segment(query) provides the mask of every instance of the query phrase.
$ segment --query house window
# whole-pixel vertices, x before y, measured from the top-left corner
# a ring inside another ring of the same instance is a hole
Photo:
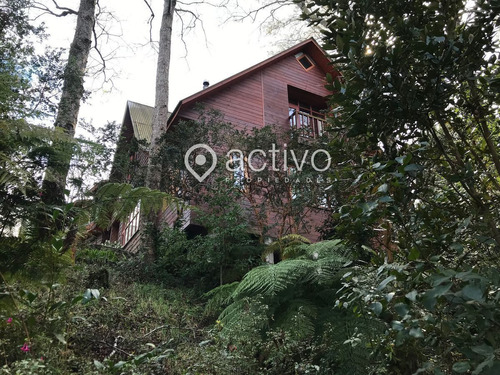
[[[124,247],[135,234],[139,229],[140,219],[140,201],[129,216],[125,224],[122,229],[121,238],[121,245]]]
[[[315,65],[312,59],[307,55],[301,52],[301,53],[296,54],[295,56],[297,60],[303,68],[307,71],[311,70]]]

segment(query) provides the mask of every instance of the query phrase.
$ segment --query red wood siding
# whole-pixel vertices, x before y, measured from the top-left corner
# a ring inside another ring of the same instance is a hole
[[[273,65],[263,71],[263,86],[265,110],[265,118],[266,124],[276,124],[287,128],[289,126],[288,119],[288,85],[298,88],[316,95],[324,97],[331,94],[325,87],[326,82],[324,72],[316,66],[308,71],[305,71],[293,55],[283,60],[279,64]]]
[[[314,242],[320,241],[320,234],[316,229],[323,224],[331,213],[327,210],[314,208],[304,207],[300,222],[295,222],[288,212],[288,208],[284,200],[282,207],[272,207],[268,205],[262,205],[265,198],[261,196],[253,195],[251,203],[248,199],[248,195],[241,199],[241,204],[251,225],[259,235],[262,228],[257,221],[257,217],[266,217],[266,223],[264,224],[267,228],[266,237],[278,238],[288,234],[299,233]],[[286,215],[285,221],[282,217]]]
[[[232,84],[204,99],[202,104],[209,108],[219,110],[224,116],[224,120],[241,129],[271,125],[276,125],[287,130],[289,126],[289,109],[288,86],[292,86],[318,96],[325,97],[332,94],[325,87],[326,82],[325,77],[326,73],[317,65],[307,71],[299,63],[294,56],[289,56],[241,80],[237,80]],[[303,220],[299,232],[312,241],[318,241],[321,237],[315,228],[320,227],[330,213],[328,211],[305,208]],[[279,223],[279,225],[271,229],[269,235],[273,237],[278,237],[283,229],[282,235],[289,234],[292,230],[293,223],[286,224],[280,229],[283,223],[279,214],[275,212],[267,212],[268,223]],[[196,120],[199,115],[195,105],[181,107],[178,116],[180,118]],[[254,216],[249,202],[241,202],[248,212],[250,219]],[[187,222],[196,223],[196,218],[192,217]],[[169,216],[166,222],[171,223],[174,218]]]
[[[332,93],[325,88],[325,73],[317,66],[308,71],[304,70],[294,56],[290,56],[254,74],[227,87],[204,100],[203,104],[207,107],[221,111],[226,121],[241,129],[249,127],[261,127],[265,125],[273,125],[288,126],[288,85],[293,86],[320,96],[326,96]],[[181,108],[179,117],[195,120],[199,117],[194,105]]]
[[[244,128],[249,125],[254,126],[263,126],[263,116],[262,85],[259,71],[243,81],[234,84],[226,88],[216,95],[211,97],[203,103],[209,108],[219,110],[224,113],[225,120],[240,128]],[[194,120],[198,118],[198,113],[194,105],[179,112],[180,117]]]

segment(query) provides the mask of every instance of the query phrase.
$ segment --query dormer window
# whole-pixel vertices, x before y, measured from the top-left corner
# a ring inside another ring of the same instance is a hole
[[[313,60],[307,55],[302,52],[299,53],[295,55],[295,56],[300,65],[307,71],[311,70],[315,65]]]

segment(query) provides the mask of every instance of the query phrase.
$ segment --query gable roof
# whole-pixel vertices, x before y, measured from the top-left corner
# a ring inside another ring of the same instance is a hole
[[[131,120],[134,136],[137,140],[141,141],[145,141],[150,143],[151,139],[152,131],[152,126],[154,111],[154,107],[138,103],[131,101],[127,101],[126,113],[125,116],[129,115]]]
[[[325,73],[330,73],[334,77],[341,74],[334,69],[328,56],[315,40],[314,38],[310,38],[286,50],[263,61],[249,68],[203,90],[196,93],[180,101],[173,111],[167,122],[167,128],[175,121],[180,110],[183,106],[202,101],[202,100],[234,83],[242,80],[250,75],[263,69],[283,59],[303,51],[308,54]]]
[[[230,77],[220,82],[198,92],[180,101],[177,105],[172,113],[169,113],[169,117],[167,123],[167,129],[175,120],[180,110],[183,106],[196,103],[234,83],[242,80],[250,75],[263,69],[281,60],[300,52],[306,52],[325,73],[330,73],[334,77],[340,74],[334,69],[328,56],[314,39],[310,38],[245,70]],[[149,143],[151,142],[154,107],[127,100],[127,104],[125,116],[130,115],[134,136],[137,140],[143,140]]]

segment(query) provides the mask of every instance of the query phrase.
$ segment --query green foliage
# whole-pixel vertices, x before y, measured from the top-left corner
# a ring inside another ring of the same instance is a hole
[[[22,245],[31,247],[27,261],[18,272],[23,275],[34,280],[45,280],[54,282],[59,279],[61,272],[72,263],[72,261],[70,253],[64,251],[64,238],[62,237],[55,236],[50,241],[38,243],[29,241]],[[12,254],[14,255],[18,254],[22,248],[17,250]]]
[[[9,366],[5,365],[0,369],[0,374],[4,375],[11,374],[20,375],[24,374],[43,375],[51,375],[55,373],[45,365],[43,359],[38,359],[28,358],[30,359],[25,359],[15,362],[15,364],[9,368]]]
[[[107,146],[100,143],[71,139],[63,132],[29,124],[22,120],[0,120],[0,236],[9,235],[16,226],[22,225],[27,235],[36,236],[36,228],[42,220],[45,226],[53,225],[66,231],[66,226],[76,218],[77,225],[87,221],[89,217],[87,204],[83,201],[70,205],[52,206],[43,204],[40,186],[49,155],[56,159],[52,146],[54,142],[67,144],[75,158],[73,176],[78,175],[83,179],[92,179],[111,155]],[[74,179],[70,181],[68,188],[72,189],[73,195],[88,199],[84,194],[88,187]],[[98,208],[105,210],[110,204],[105,207],[103,203],[94,207],[97,215]],[[124,195],[137,197],[131,191],[127,191]],[[104,194],[101,190],[99,197],[105,202]],[[126,205],[120,214],[127,215],[123,211],[130,208]],[[86,167],[90,162],[94,165],[90,170]],[[115,190],[111,189],[108,194],[115,192],[114,200],[116,197],[116,186]],[[33,233],[27,233],[27,228],[33,229]],[[158,198],[158,194],[151,199]]]
[[[235,290],[238,286],[240,282],[236,281],[235,282],[221,285],[211,290],[203,295],[209,300],[205,308],[205,313],[210,316],[217,314],[225,308],[231,302],[231,298]]]
[[[189,238],[185,232],[177,229],[166,228],[161,232],[156,244],[159,266],[172,276],[179,282],[198,287],[205,291],[217,285],[221,285],[225,282],[230,283],[235,280],[239,280],[241,276],[259,262],[260,246],[245,232],[246,224],[237,220],[232,221],[226,225],[222,225],[223,221],[229,220],[230,216],[217,217],[215,211],[210,214],[199,215],[200,222],[207,225],[208,233]],[[215,222],[222,224],[219,226],[213,226]]]
[[[1,373],[101,373],[382,374],[455,373],[494,374],[500,372],[498,333],[500,188],[499,129],[498,1],[459,2],[355,1],[306,0],[309,19],[324,26],[325,43],[342,78],[326,77],[335,93],[331,101],[334,112],[342,114],[331,119],[330,137],[320,140],[333,156],[329,179],[320,180],[314,189],[304,182],[269,185],[268,178],[290,177],[289,171],[273,174],[267,169],[251,175],[251,182],[232,181],[224,174],[214,174],[203,186],[184,173],[184,153],[195,143],[208,143],[223,155],[230,144],[243,150],[268,149],[284,137],[295,151],[310,147],[293,134],[283,135],[268,127],[245,134],[233,130],[212,113],[170,130],[160,156],[165,169],[161,184],[167,194],[123,184],[104,185],[96,191],[94,201],[86,200],[83,174],[74,173],[70,180],[80,201],[59,207],[40,205],[39,183],[48,159],[66,161],[68,154],[78,152],[74,165],[85,172],[96,172],[109,161],[110,148],[83,140],[62,139],[65,135],[27,124],[24,119],[50,112],[50,101],[41,100],[36,82],[49,91],[57,86],[57,53],[36,57],[29,39],[41,33],[29,24],[25,10],[29,2],[13,0],[1,6],[0,37],[0,241],[1,269],[17,273],[4,277],[0,299],[0,350],[7,364]],[[87,249],[76,256],[77,266],[70,269],[67,248],[76,248],[83,225],[91,220],[103,227],[125,218],[140,203],[145,212],[170,206],[182,214],[192,208],[179,205],[173,196],[208,209],[193,213],[207,232],[199,235],[168,229],[158,239],[159,264],[145,266],[140,258],[117,257],[113,251]],[[294,234],[281,238],[267,248],[265,254],[279,252],[283,261],[274,265],[257,265],[259,248],[248,234],[254,227],[261,243],[269,233],[300,233],[308,228],[307,209],[320,206],[337,209],[322,233],[328,238],[343,238],[313,244]],[[6,238],[10,227],[38,216],[41,211],[55,235],[41,242],[26,224],[20,239]],[[204,309],[189,289],[167,289],[130,280],[171,281],[171,277],[184,283],[197,283],[204,289],[220,285],[205,295],[209,300]],[[81,279],[104,262],[113,269],[110,290],[81,289]],[[273,227],[261,220],[271,213],[282,223]],[[205,327],[205,318],[221,313],[214,327]],[[64,154],[55,155],[53,142],[65,143]],[[89,161],[96,151],[104,158],[98,167]],[[307,165],[301,177],[316,177]],[[251,213],[241,209],[241,202],[248,203]],[[251,199],[256,194],[265,198],[262,202]]]
[[[267,256],[276,252],[280,254],[281,259],[294,258],[298,256],[301,249],[304,248],[300,245],[311,243],[308,239],[300,235],[296,234],[291,234],[281,237],[276,241],[273,242],[266,247],[263,254],[263,259]]]
[[[0,255],[2,259],[2,263],[0,267],[0,272],[17,271],[24,266],[27,261],[30,254],[33,249],[31,245],[23,241],[19,238],[11,237],[0,237]]]
[[[319,243],[315,245],[300,245],[304,248],[304,254],[295,259],[288,259],[275,264],[266,264],[255,268],[248,272],[236,288],[231,297],[233,302],[221,313],[220,320],[229,328],[240,320],[239,312],[251,303],[253,298],[262,299],[263,306],[268,306],[266,314],[269,325],[273,319],[279,324],[279,317],[288,315],[295,316],[299,309],[305,322],[303,327],[310,328],[316,314],[312,314],[315,310],[314,304],[324,307],[331,301],[326,301],[316,294],[321,290],[325,293],[331,292],[335,284],[335,277],[342,268],[348,263],[348,259],[338,254],[341,247],[338,241],[331,241],[324,243]]]
[[[117,252],[113,250],[107,250],[99,249],[90,248],[86,249],[82,249],[78,251],[76,256],[76,260],[86,261],[94,263],[112,263],[117,262],[118,258]]]
[[[388,335],[376,338],[374,349],[383,352],[391,373],[400,373],[421,371],[427,373],[447,373],[466,365],[476,374],[485,374],[494,373],[499,366],[499,362],[493,353],[498,350],[497,333],[499,279],[497,274],[490,269],[459,268],[453,269],[443,267],[442,260],[436,258],[433,262],[416,261],[405,264],[382,265],[377,269],[359,268],[344,277],[344,288],[351,293],[342,295],[339,300],[339,305],[349,310],[354,307],[365,316],[379,317],[386,324]]]
[[[0,120],[0,216],[1,234],[12,228],[21,221],[33,219],[38,210],[45,209],[40,206],[40,193],[39,184],[41,180],[47,156],[51,153],[51,143],[56,141],[64,142],[68,141],[67,136],[51,130],[28,124],[22,120],[12,121]]]
[[[46,37],[43,26],[35,26],[35,21],[29,18],[29,11],[33,2],[29,0],[9,0],[1,4],[0,37],[0,206],[0,235],[4,235],[22,221],[30,221],[32,225],[40,225],[38,236],[48,231],[49,224],[45,221],[55,207],[50,204],[42,205],[41,201],[52,203],[48,199],[55,191],[45,189],[42,193],[40,186],[43,177],[47,183],[56,180],[62,170],[65,177],[70,167],[71,173],[67,186],[68,191],[64,190],[64,182],[60,192],[61,198],[57,205],[64,206],[65,196],[82,198],[95,182],[96,175],[102,178],[103,169],[110,164],[113,147],[105,142],[109,135],[116,131],[116,125],[109,124],[94,134],[94,142],[83,138],[75,141],[63,129],[49,130],[39,124],[54,115],[63,77],[63,66],[62,51],[47,50],[43,55],[37,52],[35,46]],[[56,224],[56,230],[47,234],[47,237],[63,228]],[[47,168],[50,160],[51,168]]]
[[[250,230],[247,218],[238,200],[240,196],[231,181],[224,178],[217,178],[211,182],[211,188],[197,200],[203,209],[192,208],[192,214],[196,219],[196,223],[199,229],[204,228],[198,233],[186,233],[176,228],[166,228],[161,232],[156,245],[160,264],[164,267],[166,271],[183,281],[191,284],[196,280],[205,291],[215,286],[241,279],[242,275],[259,262],[259,256],[261,248],[255,236],[249,234]],[[184,224],[179,222],[179,226]]]
[[[0,251],[5,261],[0,267],[0,272],[5,272],[14,273],[21,277],[25,277],[34,280],[42,280],[54,283],[59,277],[61,272],[71,263],[70,255],[67,251],[68,245],[64,235],[59,233],[44,241],[40,241],[32,234],[30,234],[30,228],[26,228],[26,233],[21,237],[0,237],[0,243],[3,245]],[[56,210],[53,215],[49,215],[54,221],[60,214],[64,215],[64,212]]]
[[[212,190],[205,193],[203,199],[203,205],[204,209],[197,213],[198,221],[208,231],[206,236],[196,238],[201,242],[200,246],[195,247],[191,253],[191,257],[195,263],[219,268],[219,285],[241,279],[242,275],[258,263],[258,254],[262,251],[257,237],[251,235],[252,229],[249,223],[249,219],[240,201],[241,195],[234,185],[233,181],[224,178],[220,178],[213,182]]]
[[[273,297],[294,286],[311,272],[315,264],[307,260],[296,259],[283,261],[276,264],[267,264],[255,268],[248,273],[235,291],[235,295],[239,298],[249,295],[261,295]]]
[[[490,337],[495,334],[495,309],[498,280],[490,270],[498,266],[499,233],[500,163],[497,146],[500,134],[498,109],[499,43],[497,32],[499,18],[498,1],[438,1],[409,3],[404,1],[334,1],[308,0],[312,15],[309,19],[324,26],[324,43],[342,77],[338,79],[327,77],[334,93],[330,105],[342,115],[330,120],[343,142],[332,140],[329,147],[334,159],[345,162],[332,173],[332,188],[341,203],[326,232],[347,240],[364,250],[371,265],[357,268],[345,278],[338,304],[348,310],[354,309],[363,316],[378,319],[386,325],[387,334],[377,336],[369,350],[373,354],[382,354],[384,371],[394,374],[421,373],[497,373],[497,342]],[[383,265],[383,257],[396,263]]]
[[[43,27],[33,25],[27,14],[32,1],[26,0],[9,0],[1,6],[2,18],[0,22],[0,120],[37,118],[55,113],[55,99],[57,98],[62,76],[61,51],[48,50],[43,54],[38,55],[35,51],[34,45],[45,37]]]
[[[333,51],[335,65],[342,73],[344,79],[331,81],[331,86],[337,93],[331,101],[346,114],[333,120],[335,127],[345,129],[350,139],[342,149],[360,148],[364,152],[345,171],[352,179],[351,196],[339,212],[340,230],[348,234],[350,228],[359,231],[363,226],[373,230],[379,229],[384,219],[396,224],[399,239],[404,249],[427,247],[419,238],[436,238],[440,246],[468,242],[473,247],[480,246],[486,252],[491,245],[498,246],[498,207],[500,164],[496,144],[498,140],[498,95],[495,89],[499,71],[497,62],[498,42],[494,25],[499,21],[496,2],[480,1],[470,8],[460,1],[409,4],[389,1],[377,4],[359,0],[348,7],[345,2],[310,1],[314,13],[331,26],[324,32],[326,48]],[[456,225],[466,219],[470,222],[469,229],[476,235],[463,238],[467,231],[459,230]],[[432,229],[437,227],[443,230],[439,235]]]
[[[341,288],[341,280],[345,267],[351,264],[347,249],[340,241],[335,240],[309,244],[298,236],[289,236],[270,245],[274,249],[280,242],[283,254],[289,254],[289,258],[276,264],[268,264],[257,267],[248,272],[239,284],[234,283],[217,288],[206,294],[210,298],[206,309],[224,308],[217,323],[223,342],[237,347],[247,356],[257,356],[262,370],[269,374],[290,373],[332,373],[348,374],[355,373],[370,373],[369,354],[365,347],[374,336],[381,333],[379,324],[374,319],[365,319],[354,311],[348,311],[336,308],[337,293]],[[354,369],[353,360],[359,366]]]
[[[165,289],[159,285],[136,283],[137,277],[129,271],[136,265],[133,259],[121,259],[116,263],[108,264],[112,279],[110,288],[104,290],[82,289],[82,280],[100,264],[101,259],[94,261],[87,256],[84,263],[77,263],[76,267],[66,268],[66,277],[57,284],[42,284],[29,280],[20,281],[19,275],[6,276],[6,282],[1,284],[0,299],[0,355],[2,359],[2,374],[18,373],[53,374],[79,372],[87,374],[117,373],[132,374],[163,374],[171,360],[173,368],[183,367],[190,361],[173,358],[173,353],[178,354],[189,351],[205,338],[201,328],[202,307],[191,290],[185,288]]]
[[[66,336],[69,322],[73,319],[73,311],[78,304],[87,303],[92,299],[99,299],[99,292],[95,290],[88,290],[84,293],[68,299],[63,298],[67,292],[65,286],[58,284],[43,283],[41,286],[29,285],[37,289],[28,290],[19,282],[11,282],[2,274],[2,281],[0,295],[0,318],[2,322],[0,329],[2,340],[1,350],[6,363],[15,363],[13,370],[32,368],[33,370],[38,369],[44,373],[51,373],[50,371],[44,372],[47,367],[43,361],[19,361],[24,357],[31,356],[33,352],[42,354],[44,349],[52,351],[62,350],[67,344]],[[6,367],[3,373],[9,373]]]
[[[119,125],[114,122],[108,122],[102,126],[97,127],[92,124],[81,121],[79,125],[88,135],[83,135],[76,138],[76,144],[72,151],[72,155],[67,183],[71,190],[70,196],[72,200],[81,199],[85,199],[86,195],[96,187],[102,181],[107,179],[109,171],[114,160],[114,155],[118,137]]]
[[[94,364],[96,369],[101,373],[112,374],[123,374],[125,370],[131,371],[131,369],[133,374],[138,366],[150,362],[160,362],[164,359],[169,357],[173,351],[173,349],[168,349],[162,350],[158,348],[154,347],[154,349],[148,352],[133,356],[134,357],[126,361],[120,361],[115,363],[114,361],[108,360],[103,363],[97,360],[94,360]],[[150,345],[154,346],[153,344]]]

